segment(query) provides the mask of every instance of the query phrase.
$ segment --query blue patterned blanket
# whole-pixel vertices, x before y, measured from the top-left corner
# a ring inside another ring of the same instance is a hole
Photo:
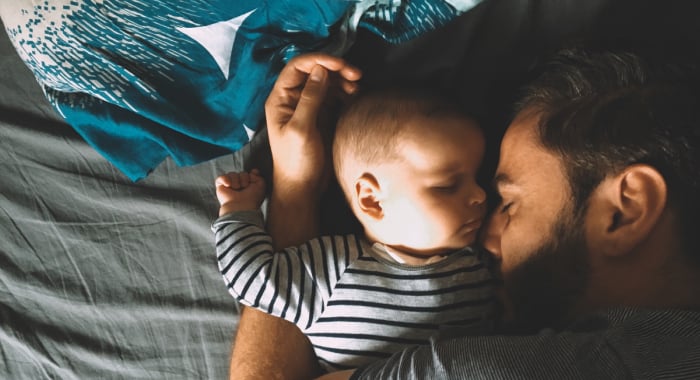
[[[305,51],[324,51],[341,56],[348,49],[358,28],[366,28],[392,43],[401,43],[442,25],[475,6],[480,0],[204,0],[175,1],[169,0],[68,0],[14,1],[3,5],[3,22],[20,56],[31,69],[51,103],[84,139],[132,180],[142,179],[168,155],[179,165],[195,164],[239,149],[248,142],[262,121],[264,101],[280,70],[288,59]]]

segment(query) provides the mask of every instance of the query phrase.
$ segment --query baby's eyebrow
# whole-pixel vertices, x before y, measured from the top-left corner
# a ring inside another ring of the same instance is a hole
[[[436,173],[443,174],[453,174],[458,171],[460,167],[459,163],[451,162],[450,162],[438,166],[435,170]]]

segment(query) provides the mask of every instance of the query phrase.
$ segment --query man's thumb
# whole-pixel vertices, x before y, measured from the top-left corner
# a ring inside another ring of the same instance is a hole
[[[319,111],[325,97],[328,87],[328,82],[327,80],[328,74],[325,68],[317,64],[311,71],[302,92],[295,111],[291,120],[304,127],[309,126],[315,126]]]

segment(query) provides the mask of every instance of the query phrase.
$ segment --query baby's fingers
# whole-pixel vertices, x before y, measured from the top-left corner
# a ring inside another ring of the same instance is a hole
[[[215,182],[217,187],[222,186],[237,190],[241,189],[242,185],[241,184],[240,173],[234,172],[230,172],[226,174],[218,177]]]
[[[255,183],[264,181],[264,180],[259,170],[257,169],[252,169],[250,173],[250,183]]]
[[[222,186],[225,187],[229,187],[231,186],[231,182],[229,177],[229,173],[224,175],[218,176],[215,180],[215,186],[218,187]]]
[[[249,186],[250,182],[250,177],[249,173],[245,172],[241,172],[238,176],[240,183],[240,188],[245,188]]]

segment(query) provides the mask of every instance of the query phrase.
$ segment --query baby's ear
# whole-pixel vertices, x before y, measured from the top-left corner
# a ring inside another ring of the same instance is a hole
[[[380,196],[381,188],[375,176],[370,173],[365,172],[360,177],[356,179],[354,187],[355,195],[355,201],[359,212],[368,217],[377,220],[381,219],[383,216],[383,212],[380,200]]]

